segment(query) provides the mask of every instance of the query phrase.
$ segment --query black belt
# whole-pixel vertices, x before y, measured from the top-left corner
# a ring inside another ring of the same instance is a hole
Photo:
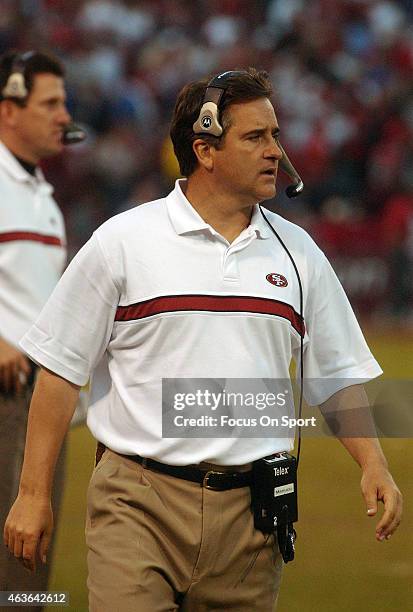
[[[166,474],[178,478],[198,483],[205,488],[220,491],[249,486],[251,483],[251,471],[243,472],[223,472],[215,470],[203,470],[199,468],[188,466],[176,466],[164,464],[152,459],[142,457],[138,455],[122,455],[122,456],[135,462],[150,470]]]

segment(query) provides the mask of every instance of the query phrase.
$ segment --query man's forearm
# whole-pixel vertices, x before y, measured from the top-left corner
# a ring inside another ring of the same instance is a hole
[[[367,515],[374,516],[377,512],[377,502],[382,501],[384,505],[384,512],[376,527],[376,538],[379,542],[390,538],[400,523],[402,512],[402,496],[389,471],[388,466],[376,434],[374,423],[369,407],[368,398],[362,385],[353,385],[338,392],[319,407],[324,416],[344,446],[360,466],[362,470],[361,489],[367,508]]]
[[[36,561],[39,557],[45,564],[47,560],[47,553],[53,530],[53,516],[51,504],[51,491],[56,461],[77,402],[80,388],[64,379],[46,370],[42,370],[37,381],[30,408],[24,461],[20,483],[19,493],[9,513],[4,528],[3,538],[6,546],[15,557],[22,560],[23,564],[33,572],[36,568]]]
[[[375,424],[370,411],[368,398],[364,386],[360,384],[347,387],[339,391],[320,406],[320,410],[328,423],[333,423],[333,430],[335,425],[337,437],[362,469],[375,464],[387,468],[387,462],[376,434]]]
[[[25,495],[50,495],[55,467],[64,437],[67,431],[77,403],[80,388],[66,380],[42,368],[38,378],[31,403],[28,421],[25,454],[20,483],[20,492]]]
[[[344,438],[339,437],[340,441],[363,470],[376,465],[388,469],[388,464],[383,452],[380,444],[377,438]]]

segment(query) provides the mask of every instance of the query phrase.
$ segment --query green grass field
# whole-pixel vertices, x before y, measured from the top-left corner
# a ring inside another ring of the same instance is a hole
[[[335,439],[303,439],[300,466],[300,519],[297,525],[296,561],[285,567],[278,612],[413,612],[413,480],[412,476],[413,456],[413,439],[390,439],[382,441],[393,474],[404,495],[405,510],[403,521],[393,539],[378,544],[374,538],[375,519],[367,517],[359,486],[360,474],[358,467]],[[70,432],[67,471],[67,483],[60,525],[56,535],[54,559],[50,589],[70,591],[70,611],[87,612],[86,565],[86,552],[83,534],[87,483],[93,464],[94,442],[86,427]],[[413,338],[369,333],[368,339],[373,352],[382,366],[387,378],[413,378]]]

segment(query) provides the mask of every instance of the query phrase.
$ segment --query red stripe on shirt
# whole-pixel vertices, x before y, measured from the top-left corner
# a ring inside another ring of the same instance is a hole
[[[162,313],[188,311],[237,312],[245,312],[257,314],[267,314],[286,318],[300,335],[304,335],[305,329],[304,321],[291,305],[282,302],[266,298],[242,296],[183,295],[182,295],[164,296],[126,306],[118,306],[115,321],[124,321],[137,320]]]
[[[30,241],[39,242],[48,245],[59,246],[63,246],[63,243],[60,237],[55,236],[42,234],[34,232],[20,231],[10,232],[0,233],[0,242],[25,241]]]

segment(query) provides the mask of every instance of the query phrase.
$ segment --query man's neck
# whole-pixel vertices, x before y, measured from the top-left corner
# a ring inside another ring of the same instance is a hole
[[[12,152],[12,153],[16,159],[20,164],[30,175],[35,176],[35,172],[37,167],[38,166],[29,162],[28,162],[16,155]]]
[[[5,130],[0,130],[0,139],[3,143],[9,150],[18,160],[25,168],[24,163],[33,166],[37,166],[40,160],[34,155],[30,152],[27,151],[27,143],[22,142],[9,132]]]
[[[231,243],[237,238],[240,234],[250,223],[254,203],[241,205],[234,196],[230,197],[210,189],[208,185],[190,177],[185,183],[181,184],[184,193],[189,202],[202,218],[207,223]]]

